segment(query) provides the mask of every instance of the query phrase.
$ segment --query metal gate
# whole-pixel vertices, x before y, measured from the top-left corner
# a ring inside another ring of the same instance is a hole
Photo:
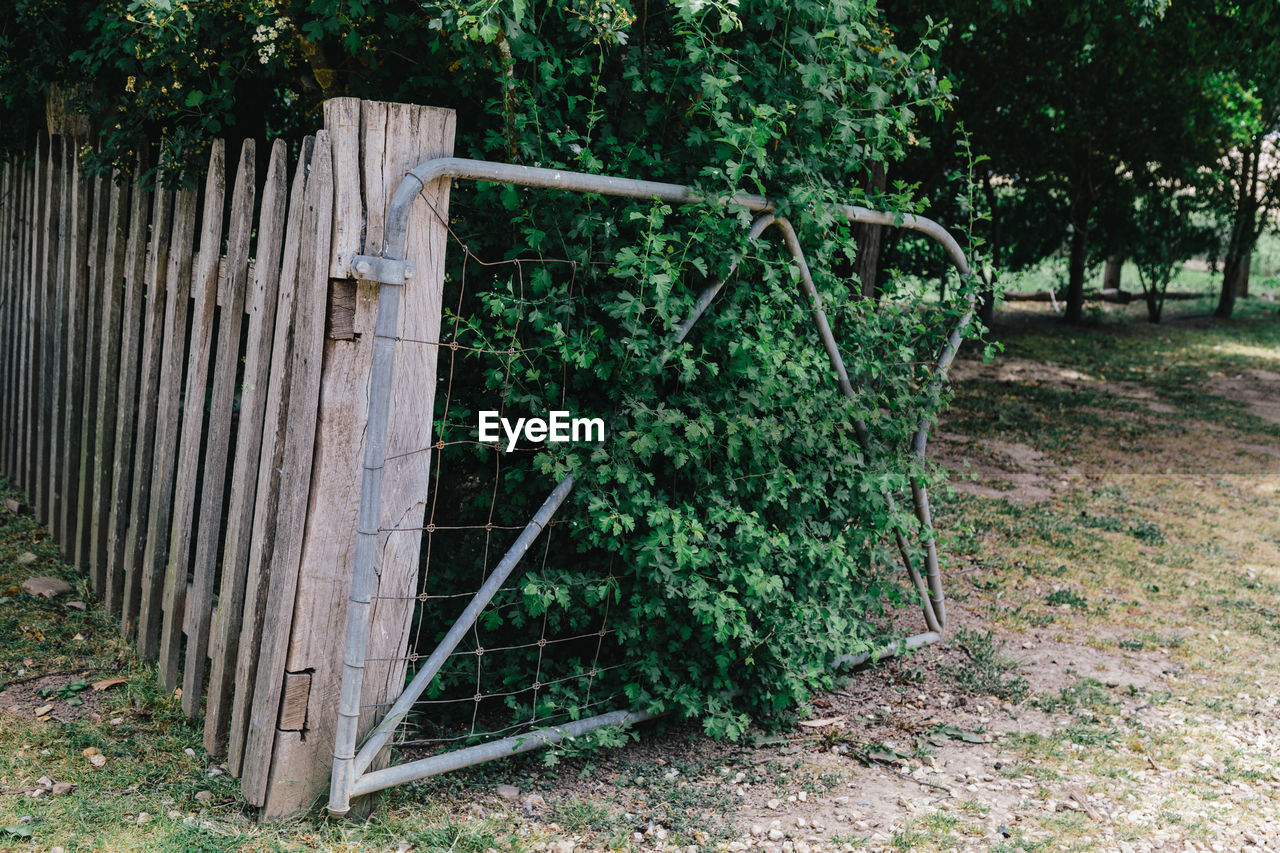
[[[352,266],[362,279],[379,283],[378,302],[355,558],[347,618],[346,642],[328,810],[337,816],[348,812],[353,797],[498,758],[545,747],[604,727],[635,724],[655,716],[648,711],[619,708],[557,725],[531,726],[521,733],[379,769],[374,764],[414,708],[541,535],[556,522],[557,512],[574,487],[573,475],[564,476],[508,544],[494,567],[485,566],[484,580],[425,661],[409,656],[418,667],[414,677],[362,743],[358,742],[362,692],[376,586],[379,525],[394,359],[401,288],[412,285],[414,273],[406,251],[409,210],[423,188],[445,178],[636,199],[684,203],[706,201],[688,186],[452,158],[439,158],[423,163],[408,174],[397,189],[387,215],[385,250],[381,257],[357,256]],[[912,506],[925,543],[925,566],[916,566],[903,533],[897,532],[897,549],[920,601],[927,630],[886,648],[836,661],[835,666],[851,666],[937,641],[946,631],[945,604],[927,491],[917,477],[911,477]],[[812,310],[812,317],[843,395],[853,397],[853,389],[795,230],[787,219],[775,216],[773,203],[761,196],[742,194],[716,201],[755,213],[748,235],[753,241],[770,228],[780,231]],[[922,233],[940,244],[962,277],[972,274],[959,244],[943,227],[928,219],[845,205],[833,211],[850,222],[905,228]],[[968,309],[947,338],[934,366],[931,393],[937,394],[973,315],[972,297]],[[724,279],[706,289],[674,335],[673,344],[683,341],[737,268],[736,262]],[[587,644],[598,633],[596,658],[581,678],[599,676],[599,649],[609,631],[604,621],[596,633],[570,638]],[[543,686],[541,671],[546,632],[535,642],[539,673],[534,680],[534,724],[539,719],[535,696]],[[929,423],[922,420],[914,433],[910,451],[924,457]],[[853,423],[855,438],[866,452],[871,448],[865,423]],[[486,650],[480,645],[470,652],[478,662]],[[612,699],[588,701],[583,707],[596,708]],[[483,525],[486,538],[493,532],[494,524]],[[440,347],[441,341],[416,342]]]

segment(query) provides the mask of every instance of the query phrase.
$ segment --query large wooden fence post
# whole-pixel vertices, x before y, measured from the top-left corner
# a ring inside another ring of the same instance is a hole
[[[354,280],[349,261],[356,254],[381,255],[384,219],[391,196],[406,173],[425,160],[452,155],[454,128],[453,111],[409,105],[338,99],[325,104],[325,125],[333,150],[334,186],[332,238],[328,253],[329,301],[311,479],[299,561],[291,568],[278,551],[271,571],[296,572],[291,618],[278,619],[271,629],[288,637],[284,645],[264,636],[244,767],[243,789],[250,801],[262,804],[265,819],[292,815],[309,807],[327,790],[332,756],[355,537],[378,284]],[[430,453],[412,453],[429,445],[435,384],[436,346],[401,343],[396,356],[382,508],[382,528],[420,528],[428,492]],[[403,291],[400,315],[400,338],[413,341],[439,340],[448,193],[447,180],[420,195],[409,222],[409,259],[419,272]],[[412,598],[417,589],[421,532],[412,530],[388,536],[381,549],[380,595],[402,600],[380,602],[369,657],[403,658],[408,641]],[[392,701],[404,684],[404,663],[386,664],[366,681],[365,705]],[[279,602],[266,608],[273,618],[281,616]]]

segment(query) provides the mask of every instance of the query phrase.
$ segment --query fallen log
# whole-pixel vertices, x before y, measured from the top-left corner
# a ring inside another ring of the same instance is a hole
[[[1126,304],[1144,299],[1143,294],[1120,290],[1106,289],[1086,292],[1085,301],[1102,301],[1120,304]],[[1054,292],[1047,290],[1037,291],[1009,292],[1003,294],[1002,299],[1007,302],[1019,301],[1028,302],[1044,302],[1056,305],[1063,299]],[[1184,291],[1171,291],[1164,294],[1164,300],[1181,301],[1205,298],[1209,294]]]

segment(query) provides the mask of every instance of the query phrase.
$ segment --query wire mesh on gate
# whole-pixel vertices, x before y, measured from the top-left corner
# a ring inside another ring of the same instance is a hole
[[[463,259],[446,274],[444,315],[439,342],[398,338],[397,346],[438,346],[438,382],[430,444],[396,456],[431,453],[431,486],[421,527],[384,529],[379,532],[421,531],[422,547],[419,582],[414,598],[410,641],[404,656],[384,663],[402,663],[410,679],[525,525],[551,480],[537,470],[535,456],[546,447],[521,441],[512,449],[503,433],[495,443],[479,440],[477,425],[478,412],[529,413],[528,402],[541,397],[546,408],[566,410],[570,367],[551,352],[550,341],[539,341],[525,319],[529,310],[552,311],[564,317],[563,333],[573,335],[572,321],[581,320],[578,263],[567,259],[529,258],[489,261],[478,258],[451,227],[447,257]],[[620,590],[609,561],[603,573],[572,571],[567,564],[575,555],[567,530],[579,521],[566,505],[545,531],[537,548],[495,597],[398,728],[390,745],[420,753],[443,750],[590,716],[625,702],[619,688],[623,663],[608,617]],[[557,370],[558,380],[533,388],[530,379]],[[379,718],[392,702],[361,706]],[[523,492],[509,488],[511,481],[529,485]],[[407,601],[381,595],[374,600]]]
[[[329,808],[336,815],[349,811],[351,797],[509,754],[527,751],[610,725],[624,725],[655,716],[652,707],[583,716],[616,698],[611,688],[628,652],[649,635],[625,619],[629,648],[610,641],[609,608],[623,597],[613,562],[597,559],[615,553],[619,524],[590,552],[555,546],[581,521],[559,511],[575,484],[572,466],[517,442],[503,450],[466,434],[483,405],[537,411],[555,397],[566,410],[611,415],[631,394],[616,385],[604,394],[573,396],[570,363],[588,376],[593,341],[575,338],[577,268],[571,268],[569,287],[550,287],[549,267],[569,262],[525,259],[482,265],[451,232],[464,261],[456,304],[438,341],[406,341],[395,336],[399,288],[412,272],[404,267],[404,214],[420,188],[443,176],[680,203],[700,200],[688,187],[443,157],[415,168],[397,190],[383,259],[358,257],[381,278],[361,505]],[[356,730],[375,575],[372,541],[395,530],[377,529],[393,344],[449,348],[450,357],[432,444],[411,453],[437,453],[427,520],[422,527],[425,556],[421,583],[413,598],[393,599],[413,608],[416,643],[401,662],[413,678],[363,744],[357,747]],[[771,226],[781,230],[809,317],[839,386],[838,404],[828,396],[819,419],[843,411],[861,456],[843,455],[852,463],[879,455],[794,229],[764,197],[740,195],[733,202],[758,213],[747,236],[749,243]],[[835,645],[837,667],[936,641],[945,631],[944,601],[925,484],[912,472],[907,477],[923,542],[923,564],[918,564],[903,527],[890,528],[930,629],[879,649],[872,645],[843,654]],[[834,209],[848,221],[899,226],[924,233],[940,244],[963,277],[972,273],[955,239],[931,220],[844,205]],[[914,393],[937,402],[939,388],[973,314],[972,294]],[[487,743],[374,771],[373,759],[388,744],[442,748],[476,739]],[[677,329],[653,328],[646,349],[674,331],[678,345],[739,267],[735,259],[724,276],[701,292]],[[645,705],[643,683],[664,675],[648,664],[626,689],[628,703]],[[842,618],[831,630],[845,648],[874,639],[844,634],[858,625]],[[923,458],[928,419],[909,429],[911,456]],[[512,274],[484,276],[482,288],[472,284],[473,266]],[[553,342],[538,342],[522,332],[530,327],[553,331]],[[869,481],[892,514],[894,495]],[[615,330],[630,347],[637,344],[634,327]],[[458,398],[459,388],[473,389],[479,400],[469,405]],[[517,660],[511,669],[492,662],[502,654]],[[526,563],[541,549],[542,565],[531,572]],[[901,364],[914,374],[920,363],[909,355]],[[791,356],[811,360],[814,351],[800,348]],[[794,295],[774,297],[794,311]],[[592,322],[591,332],[600,344],[601,325]],[[789,389],[775,389],[783,399],[795,401]],[[649,355],[665,366],[669,353]],[[772,413],[792,424],[791,411]],[[551,475],[560,480],[547,495]]]

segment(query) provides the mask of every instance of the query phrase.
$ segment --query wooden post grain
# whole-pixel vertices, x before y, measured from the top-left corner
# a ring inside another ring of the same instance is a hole
[[[107,260],[109,213],[108,205],[110,189],[114,183],[109,176],[99,175],[92,180],[93,192],[91,202],[87,263],[86,317],[82,359],[79,368],[81,374],[82,390],[79,421],[76,426],[80,433],[80,449],[74,509],[75,519],[73,549],[75,566],[89,574],[94,591],[101,594],[101,577],[91,558],[89,548],[98,447],[96,440],[96,416],[99,372],[102,359],[100,345],[104,306],[110,295],[106,293],[108,277]]]
[[[242,771],[242,792],[251,803],[262,804],[271,774],[272,755],[291,620],[293,613],[311,489],[320,388],[333,200],[333,153],[328,133],[321,131],[316,136],[307,180],[300,235],[288,405],[287,440],[283,449],[274,548],[270,571]]]
[[[98,396],[94,422],[96,452],[95,456],[89,551],[94,586],[110,605],[114,603],[108,579],[109,551],[108,529],[113,495],[112,482],[117,438],[116,415],[122,404],[122,389],[126,381],[120,362],[124,336],[134,336],[136,330],[124,326],[124,307],[126,299],[125,272],[129,231],[129,184],[116,174],[110,189],[102,296],[103,306],[99,348]]]
[[[276,728],[263,815],[268,818],[295,814],[309,807],[329,783],[358,505],[378,284],[356,282],[351,337],[325,339],[315,463],[286,659],[270,674],[277,689],[273,716],[278,714],[285,682],[295,688],[287,697],[288,720],[272,719]],[[383,224],[390,198],[407,172],[423,161],[452,154],[454,117],[451,111],[415,106],[339,99],[325,104],[326,127],[334,138],[336,212],[328,275],[345,287],[352,255],[382,253]],[[401,344],[396,355],[381,526],[385,529],[420,527],[428,489],[430,454],[411,452],[428,445],[435,384],[435,347]],[[447,181],[420,196],[410,218],[408,256],[418,272],[402,294],[400,335],[422,341],[438,338],[446,228],[431,210],[447,211]],[[418,574],[420,532],[409,530],[383,539],[380,595],[412,597]],[[402,657],[406,654],[411,601],[390,602],[378,610],[369,656]],[[384,664],[367,682],[364,703],[390,701],[403,685],[403,665]],[[363,228],[354,226],[357,206]]]
[[[83,363],[87,333],[89,292],[88,280],[90,224],[90,206],[92,194],[92,180],[81,170],[79,152],[73,144],[70,157],[72,174],[72,218],[68,251],[67,299],[65,303],[67,330],[60,411],[61,435],[60,519],[56,538],[63,554],[69,560],[74,558],[77,516],[84,380]]]
[[[256,147],[253,140],[245,140],[242,146],[231,198],[231,211],[222,289],[219,295],[220,316],[210,397],[210,403],[193,570],[193,577],[187,610],[187,646],[183,677],[182,706],[189,717],[197,717],[203,692],[205,662],[210,646],[209,637],[227,474],[227,461],[232,439],[232,423],[249,266],[250,241],[256,189],[255,166]]]
[[[173,501],[174,477],[179,437],[180,399],[193,259],[193,244],[196,215],[196,190],[186,187],[178,192],[165,271],[165,294],[161,335],[153,354],[159,358],[158,380],[155,393],[156,409],[153,453],[148,466],[134,470],[150,473],[149,503],[146,513],[142,558],[140,565],[141,581],[137,628],[139,653],[145,658],[154,658],[158,650],[162,611],[161,605],[169,541],[168,533]]]
[[[212,651],[203,739],[210,754],[222,755],[226,749],[244,605],[256,492],[258,485],[273,343],[275,335],[282,252],[285,237],[288,178],[287,145],[279,139],[272,146],[257,229],[255,268],[247,307],[248,327],[240,410],[232,470],[216,629],[210,640]],[[244,683],[244,690],[251,688],[251,678]]]
[[[215,139],[211,152],[205,182],[203,213],[200,222],[199,261],[191,283],[192,301],[189,350],[186,371],[186,394],[183,406],[177,464],[174,470],[170,524],[161,535],[168,536],[167,561],[157,552],[157,567],[164,565],[163,596],[163,617],[158,648],[158,673],[160,686],[170,692],[177,686],[189,562],[204,423],[204,412],[219,284],[219,260],[221,248],[225,190],[225,143]],[[175,393],[182,386],[174,384]]]
[[[234,692],[228,735],[228,768],[234,775],[241,776],[251,719],[258,706],[254,701],[259,653],[265,620],[276,538],[285,447],[288,439],[298,279],[307,178],[314,151],[315,137],[305,137],[291,186],[270,359],[271,365],[263,418],[263,430],[249,550],[245,574],[241,624],[237,645]],[[267,774],[263,771],[256,801],[259,805]]]

